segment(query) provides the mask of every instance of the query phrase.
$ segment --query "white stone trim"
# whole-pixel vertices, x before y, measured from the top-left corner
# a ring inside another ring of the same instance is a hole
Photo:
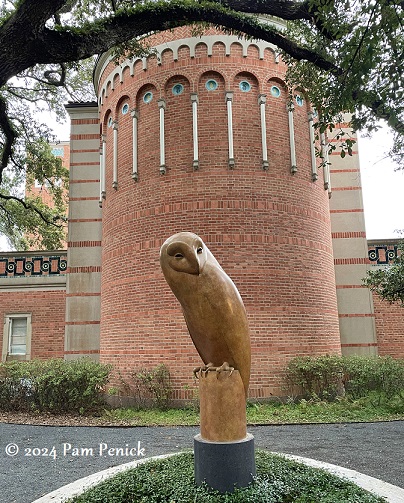
[[[117,121],[114,121],[113,124],[113,178],[112,187],[117,190],[118,184],[118,125]]]
[[[331,189],[330,168],[328,150],[326,139],[324,132],[320,134],[321,152],[321,156],[323,163],[324,185],[324,189],[328,191],[330,197],[331,195]]]
[[[293,114],[294,110],[294,106],[293,102],[287,103],[289,133],[290,145],[291,167],[290,170],[293,175],[297,172],[296,153],[295,143],[294,124],[294,119]]]
[[[267,142],[266,121],[266,94],[260,94],[258,98],[258,103],[260,107],[261,130],[262,152],[262,166],[263,170],[267,171],[269,167],[268,158]]]
[[[101,189],[101,198],[104,199],[106,198],[106,136],[102,134],[102,155],[101,176],[100,183]]]
[[[131,111],[132,121],[132,177],[136,182],[138,179],[138,124],[139,114],[138,110],[135,109]]]
[[[195,170],[199,169],[199,157],[198,134],[198,105],[199,101],[197,93],[191,93],[192,112],[193,134],[193,169]]]
[[[160,127],[159,125],[160,136],[159,134],[160,142],[159,140],[160,146],[160,174],[166,174],[165,155],[165,117],[166,101],[163,97],[158,100],[159,112],[159,121]]]
[[[318,179],[317,164],[315,152],[315,146],[314,123],[314,114],[311,110],[308,114],[309,134],[310,140],[311,162],[311,172],[312,180],[315,181]]]
[[[235,164],[234,155],[233,131],[233,118],[232,105],[234,93],[231,91],[227,91],[225,95],[226,104],[227,108],[228,132],[228,153],[229,159],[228,161],[230,169],[233,169]]]
[[[206,44],[208,56],[212,56],[214,43],[222,42],[225,46],[225,51],[227,56],[231,56],[231,44],[236,43],[242,46],[243,56],[246,57],[250,46],[254,46],[258,48],[260,60],[264,59],[265,50],[268,49],[274,53],[276,60],[276,46],[267,42],[258,40],[249,40],[233,35],[208,35],[208,36],[184,38],[163,43],[158,45],[153,48],[153,52],[157,57],[157,61],[161,61],[161,55],[165,50],[170,49],[173,53],[173,59],[178,61],[178,52],[180,47],[184,46],[189,49],[191,58],[195,58],[195,49],[198,44]],[[109,84],[114,91],[114,80],[117,75],[122,83],[124,69],[129,67],[130,75],[134,77],[134,67],[137,61],[142,61],[142,70],[147,70],[147,57],[139,58],[127,59],[109,73],[100,89],[100,81],[104,72],[108,65],[113,59],[109,52],[103,54],[100,58],[94,73],[94,84],[100,105],[103,103],[103,98],[107,96],[107,88]]]

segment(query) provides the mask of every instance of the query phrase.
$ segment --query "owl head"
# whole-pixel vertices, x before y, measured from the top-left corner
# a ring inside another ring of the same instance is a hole
[[[170,274],[170,270],[186,274],[197,275],[201,274],[208,257],[209,250],[198,235],[188,232],[180,232],[167,239],[163,244],[160,251],[160,262],[164,275]]]

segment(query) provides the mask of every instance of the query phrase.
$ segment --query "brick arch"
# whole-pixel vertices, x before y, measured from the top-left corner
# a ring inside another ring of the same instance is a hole
[[[191,83],[187,76],[181,73],[174,73],[168,77],[163,87],[165,96],[168,97],[168,93],[169,94],[172,92],[171,85],[174,85],[177,81],[182,84],[185,85],[185,91],[191,92],[190,91]]]
[[[260,112],[258,100],[260,92],[258,78],[251,72],[246,71],[239,72],[234,76],[233,83],[231,88],[234,94],[233,103],[233,126],[234,154],[236,169],[257,171],[262,168],[262,153]],[[251,85],[251,89],[247,93],[241,90],[239,84],[245,80]]]
[[[195,59],[198,59],[203,57],[207,57],[208,53],[208,46],[205,42],[201,41],[202,42],[198,42],[195,46]]]
[[[109,126],[107,125],[110,115],[114,121],[114,116],[112,113],[112,112],[111,108],[109,108],[104,112],[103,117],[100,122],[102,125],[103,129],[104,129]]]
[[[247,48],[247,57],[255,59],[259,59],[260,57],[260,51],[258,45],[257,45],[254,43],[250,43]]]
[[[198,128],[200,152],[200,163],[201,169],[213,169],[213,167],[226,169],[228,162],[227,127],[227,115],[225,99],[225,93],[227,86],[224,76],[218,72],[211,70],[202,73],[199,78],[197,89],[199,99],[198,112]],[[215,80],[218,84],[217,90],[209,91],[205,88],[207,80]]]
[[[165,143],[166,163],[168,176],[172,176],[181,171],[193,172],[193,155],[192,116],[191,97],[190,99],[191,87],[189,80],[184,75],[176,74],[168,78],[164,86],[164,96],[166,101],[165,120]],[[184,88],[180,95],[174,95],[172,89],[174,84],[182,84]]]
[[[270,75],[265,81],[264,87],[263,89],[265,93],[270,93],[271,86],[274,85],[281,88],[281,91],[286,93],[288,95],[289,91],[285,81],[282,79],[276,76]]]
[[[181,68],[180,72],[179,70],[174,70],[170,72],[166,72],[164,75],[165,79],[162,79],[161,85],[162,93],[165,92],[166,86],[168,81],[178,76],[186,80],[191,89],[193,86],[194,74],[188,69]]]
[[[170,48],[166,48],[159,54],[158,59],[159,63],[163,65],[166,64],[172,63],[174,61],[174,57],[173,50]]]
[[[219,41],[215,41],[212,45],[212,57],[214,58],[218,58],[225,57],[226,55],[226,45],[223,41],[217,40]]]
[[[116,105],[115,114],[118,125],[118,184],[121,185],[125,178],[129,177],[131,172],[132,148],[132,121],[130,112],[131,104],[130,96],[127,93],[119,97]],[[122,114],[122,108],[126,103],[128,106],[128,110],[126,114]]]
[[[138,83],[134,86],[132,86],[131,91],[132,96],[134,96],[134,104],[137,108],[139,99],[142,99],[143,93],[147,91],[143,90],[149,86],[152,86],[154,89],[153,93],[153,97],[157,97],[157,98],[161,97],[163,91],[161,85],[157,80],[153,79],[148,79]]]
[[[230,54],[232,57],[236,57],[243,58],[243,46],[241,42],[232,42],[230,46]]]
[[[121,96],[120,95],[119,99],[116,104],[115,109],[115,116],[119,122],[119,116],[121,112],[121,108],[124,104],[126,101],[130,107],[130,96],[126,94],[125,94]]]
[[[237,81],[238,84],[240,80],[239,75],[242,80],[243,75],[247,80],[250,79],[253,81],[255,87],[260,91],[262,86],[262,84],[256,72],[252,71],[249,69],[250,70],[239,71],[239,70],[234,72],[230,77],[229,75],[229,81],[232,82],[232,88],[234,89]]]
[[[138,159],[139,173],[142,181],[152,178],[159,169],[159,145],[158,141],[159,135],[159,115],[158,100],[160,97],[159,89],[150,82],[141,86],[136,95],[136,108],[139,114],[138,125],[138,149],[139,155]],[[153,98],[149,103],[145,103],[143,99],[147,92],[152,92]]]

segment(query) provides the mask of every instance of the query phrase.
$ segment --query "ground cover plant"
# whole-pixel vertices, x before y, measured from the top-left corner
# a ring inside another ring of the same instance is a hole
[[[386,501],[382,498],[377,497],[352,484],[322,470],[311,468],[304,465],[264,451],[257,451],[256,457],[257,471],[257,478],[249,487],[237,490],[232,494],[222,495],[204,486],[196,487],[194,480],[193,453],[184,453],[161,460],[150,461],[126,472],[117,475],[69,501],[73,503],[99,503],[108,501],[108,503],[192,503],[196,501],[203,503],[337,503],[380,503]]]

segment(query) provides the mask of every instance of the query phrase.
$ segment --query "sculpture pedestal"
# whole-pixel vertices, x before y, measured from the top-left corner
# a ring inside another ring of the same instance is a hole
[[[194,446],[195,480],[198,485],[205,481],[208,486],[222,493],[229,492],[233,492],[235,487],[245,487],[252,482],[256,473],[254,449],[254,438],[251,434],[247,434],[247,436],[242,440],[230,442],[213,442],[202,439],[200,434],[194,437]]]
[[[239,373],[236,369],[233,373],[227,372],[217,373],[213,371],[200,373],[199,385],[201,433],[194,438],[195,480],[198,485],[204,481],[211,487],[221,492],[233,492],[235,486],[244,487],[251,483],[255,474],[254,437],[246,432],[246,400],[244,387]]]

